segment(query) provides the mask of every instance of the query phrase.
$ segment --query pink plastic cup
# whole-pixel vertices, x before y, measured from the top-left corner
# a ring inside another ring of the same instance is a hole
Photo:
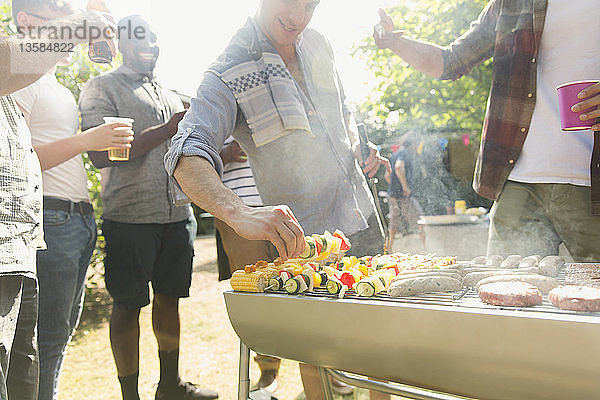
[[[578,113],[576,113],[570,110],[573,105],[582,101],[577,96],[583,89],[599,82],[598,80],[588,80],[586,81],[582,81],[566,83],[557,87],[561,124],[562,131],[577,131],[590,129],[595,123],[595,119],[591,119],[586,121],[579,120],[579,116],[583,113],[594,108],[591,108]]]

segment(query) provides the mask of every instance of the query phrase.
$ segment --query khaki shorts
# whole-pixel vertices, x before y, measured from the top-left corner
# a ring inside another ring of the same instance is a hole
[[[423,212],[421,207],[414,197],[403,197],[401,198],[389,197],[389,231],[395,231],[403,235],[414,233],[418,231],[418,227],[417,222],[420,216]]]
[[[269,241],[258,241],[246,239],[240,236],[230,227],[219,219],[215,218],[214,222],[217,233],[217,247],[219,270],[219,280],[229,279],[234,271],[241,269],[246,265],[255,263],[261,260],[270,262],[277,258],[277,253],[275,248]]]
[[[505,256],[512,254],[545,256],[558,254],[558,247],[563,242],[576,262],[600,261],[600,216],[591,216],[590,188],[566,184],[530,184],[507,181],[499,200],[492,206],[488,246],[488,254],[498,254]]]

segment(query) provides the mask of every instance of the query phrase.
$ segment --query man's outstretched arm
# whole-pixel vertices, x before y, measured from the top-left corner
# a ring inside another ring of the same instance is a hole
[[[376,44],[380,49],[390,49],[414,68],[425,74],[438,79],[457,79],[466,74],[474,67],[492,56],[495,44],[496,34],[495,30],[498,11],[497,1],[491,0],[466,32],[446,47],[441,46],[405,36],[403,32],[395,29],[392,19],[383,9],[379,9],[380,23],[375,27],[373,36]]]
[[[287,206],[251,207],[245,205],[235,193],[223,185],[219,176],[210,162],[203,157],[195,156],[182,156],[179,161],[173,175],[181,188],[193,202],[230,226],[241,236],[251,240],[267,240],[274,244],[280,256],[285,259],[297,257],[304,249],[304,235],[303,230],[291,211]]]
[[[441,77],[444,71],[443,48],[437,45],[404,36],[402,31],[395,30],[393,20],[383,9],[379,9],[380,21],[374,32],[374,39],[377,46],[381,49],[388,48],[414,68],[425,74],[435,78]]]

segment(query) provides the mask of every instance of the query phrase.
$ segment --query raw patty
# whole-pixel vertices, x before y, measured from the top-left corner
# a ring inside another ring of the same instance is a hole
[[[579,286],[562,286],[551,290],[548,296],[552,304],[557,307],[565,310],[589,312],[600,312],[600,289],[591,287]]]
[[[477,283],[478,288],[486,284],[498,282],[525,282],[530,284],[538,288],[542,294],[548,294],[549,291],[559,286],[559,282],[555,279],[550,277],[539,275],[529,274],[531,275],[503,275],[493,276],[483,279]]]
[[[462,287],[462,283],[457,279],[445,276],[427,276],[423,277],[418,277],[399,280],[391,284],[388,290],[388,294],[392,297],[397,297],[418,295],[436,292],[442,292],[459,291]]]
[[[578,264],[574,263],[569,265],[565,269],[565,281],[567,285],[578,285],[595,287],[600,288],[600,263],[592,264]]]
[[[525,282],[496,282],[483,285],[479,288],[478,293],[482,301],[488,304],[500,306],[511,306],[524,307],[538,305],[542,303],[542,293],[534,286]]]

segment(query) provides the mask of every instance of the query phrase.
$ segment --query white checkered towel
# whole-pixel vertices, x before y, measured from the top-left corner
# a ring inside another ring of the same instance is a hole
[[[263,34],[253,21],[249,20],[247,26],[238,33],[238,35],[257,35],[253,38],[236,38],[243,42],[251,43],[258,47],[260,52],[258,59],[245,60],[233,66],[218,74],[234,95],[252,133],[253,139],[257,147],[273,141],[294,131],[301,130],[312,136],[307,116],[296,84],[280,56],[275,51],[270,43],[266,42]],[[252,25],[253,29],[249,29],[248,25]]]

